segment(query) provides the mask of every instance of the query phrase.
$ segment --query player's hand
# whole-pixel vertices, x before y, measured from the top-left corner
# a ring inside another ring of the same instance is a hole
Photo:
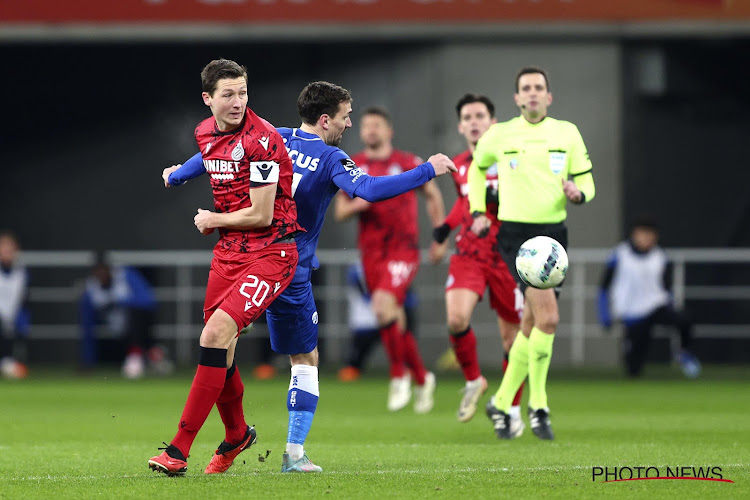
[[[481,238],[485,237],[488,233],[491,225],[491,222],[489,218],[482,214],[477,216],[472,223],[471,229],[477,236]]]
[[[582,199],[582,192],[578,189],[576,185],[573,181],[562,179],[562,185],[564,193],[568,200],[574,203],[580,203]]]
[[[438,264],[443,261],[448,249],[448,242],[438,243],[434,241],[431,244],[429,251],[429,259],[432,264]]]
[[[168,168],[165,168],[162,173],[162,178],[164,182],[164,187],[168,188],[172,186],[169,184],[169,175],[181,167],[181,164],[177,164],[179,165],[174,165]]]
[[[428,159],[428,162],[431,163],[434,169],[436,177],[452,172],[456,172],[458,170],[452,160],[442,153],[439,153],[432,156]]]
[[[215,229],[209,225],[213,212],[206,210],[202,209],[198,209],[196,216],[194,218],[194,223],[197,228],[202,234],[206,235],[211,234]]]

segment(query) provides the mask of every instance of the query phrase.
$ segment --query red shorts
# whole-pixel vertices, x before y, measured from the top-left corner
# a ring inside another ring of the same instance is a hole
[[[293,278],[298,259],[296,243],[273,243],[266,248],[246,254],[228,251],[219,248],[215,249],[209,273],[204,305],[204,322],[205,324],[218,308],[230,315],[237,325],[239,332],[257,319],[273,301],[279,295],[285,290]]]
[[[403,305],[408,290],[419,268],[419,251],[407,251],[405,252],[396,252],[382,256],[364,256],[362,261],[365,278],[368,289],[371,293],[377,290],[387,291],[395,296],[399,305]]]
[[[489,287],[490,305],[492,309],[496,311],[499,317],[511,323],[519,323],[523,304],[523,296],[509,271],[499,255],[497,256],[498,265],[492,266],[466,256],[453,254],[450,259],[449,272],[445,290],[460,289],[468,289],[478,294],[481,301],[484,294],[485,289]]]

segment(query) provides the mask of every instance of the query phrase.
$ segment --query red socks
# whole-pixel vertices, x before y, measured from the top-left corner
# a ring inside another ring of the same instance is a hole
[[[470,326],[466,331],[453,335],[449,336],[457,360],[461,367],[466,381],[470,381],[475,380],[481,376],[481,372],[479,367],[476,343],[476,338],[472,328]]]
[[[405,363],[410,367],[414,381],[418,385],[423,385],[425,381],[425,376],[427,372],[420,354],[416,340],[412,332],[407,330],[403,337]]]
[[[201,346],[201,356],[180,421],[178,432],[171,444],[177,447],[187,459],[192,444],[195,438],[221,393],[225,383],[227,373],[226,364],[227,349],[207,348]]]
[[[407,373],[404,365],[405,351],[403,337],[396,320],[386,326],[380,328],[380,334],[382,343],[389,359],[390,367],[390,377],[395,378],[404,376]]]
[[[234,444],[240,443],[244,437],[247,430],[247,425],[244,418],[243,403],[244,386],[237,368],[234,364],[227,371],[224,387],[217,400],[216,405],[225,427],[226,435],[225,440],[227,443]]]

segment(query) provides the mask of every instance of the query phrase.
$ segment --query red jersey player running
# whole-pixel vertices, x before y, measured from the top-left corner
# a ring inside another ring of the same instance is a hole
[[[415,413],[428,413],[434,405],[435,375],[425,369],[413,332],[405,330],[405,314],[403,306],[407,291],[417,272],[420,260],[418,241],[418,209],[415,192],[411,191],[394,198],[372,204],[358,198],[350,199],[345,193],[339,193],[335,213],[337,221],[345,220],[354,215],[359,214],[359,234],[358,241],[367,286],[372,294],[371,302],[390,365],[390,382],[388,409],[393,412],[404,408],[411,400],[411,378],[406,369],[407,364],[416,383],[414,407]],[[390,115],[384,108],[372,107],[364,110],[360,124],[360,137],[365,146],[364,151],[352,156],[352,160],[371,176],[394,175],[413,168],[422,163],[421,159],[410,153],[394,149],[392,145],[393,131]],[[434,182],[430,181],[420,188],[426,199],[428,213],[435,227],[442,222],[444,215],[443,197]],[[434,244],[431,250],[433,260],[441,260],[446,246]]]
[[[190,447],[215,403],[226,429],[226,439],[220,444],[205,472],[214,473],[226,470],[238,454],[256,441],[255,430],[247,425],[244,418],[242,402],[244,387],[234,361],[238,332],[257,319],[292,280],[298,259],[294,235],[303,230],[297,223],[296,206],[291,194],[293,168],[282,139],[275,128],[248,108],[247,69],[233,61],[221,59],[210,62],[201,73],[204,103],[210,107],[213,117],[202,121],[195,130],[195,137],[213,190],[215,211],[199,209],[193,221],[201,234],[209,234],[218,228],[220,237],[214,249],[204,303],[204,328],[201,334],[199,364],[178,427],[178,432],[162,454],[148,460],[149,468],[172,476],[185,474]]]
[[[487,237],[480,238],[471,231],[472,219],[469,209],[467,176],[473,152],[479,139],[496,121],[494,104],[485,95],[466,94],[457,102],[458,131],[466,140],[469,149],[453,158],[458,171],[453,174],[458,197],[444,223],[434,231],[434,240],[443,244],[452,229],[460,225],[461,229],[456,238],[456,253],[451,256],[446,289],[447,320],[451,343],[466,380],[466,384],[457,414],[458,421],[468,422],[475,414],[479,400],[487,388],[487,381],[481,374],[478,360],[475,334],[470,324],[471,315],[484,294],[485,288],[489,288],[490,307],[495,310],[504,350],[503,372],[508,364],[507,355],[520,328],[520,312],[523,306],[523,297],[501,256],[494,248],[500,223],[497,219],[498,181],[496,167],[489,167],[487,175],[487,190],[488,210],[492,222]],[[517,393],[511,409],[511,431],[516,438],[523,432],[524,426],[520,416],[520,401],[523,385]]]

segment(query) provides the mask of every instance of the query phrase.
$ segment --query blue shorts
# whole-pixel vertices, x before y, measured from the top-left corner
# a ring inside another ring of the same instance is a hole
[[[271,304],[266,311],[267,322],[270,334],[271,347],[274,352],[293,355],[312,352],[316,348],[318,341],[318,315],[312,291],[311,283],[307,281],[300,283],[291,283]]]

